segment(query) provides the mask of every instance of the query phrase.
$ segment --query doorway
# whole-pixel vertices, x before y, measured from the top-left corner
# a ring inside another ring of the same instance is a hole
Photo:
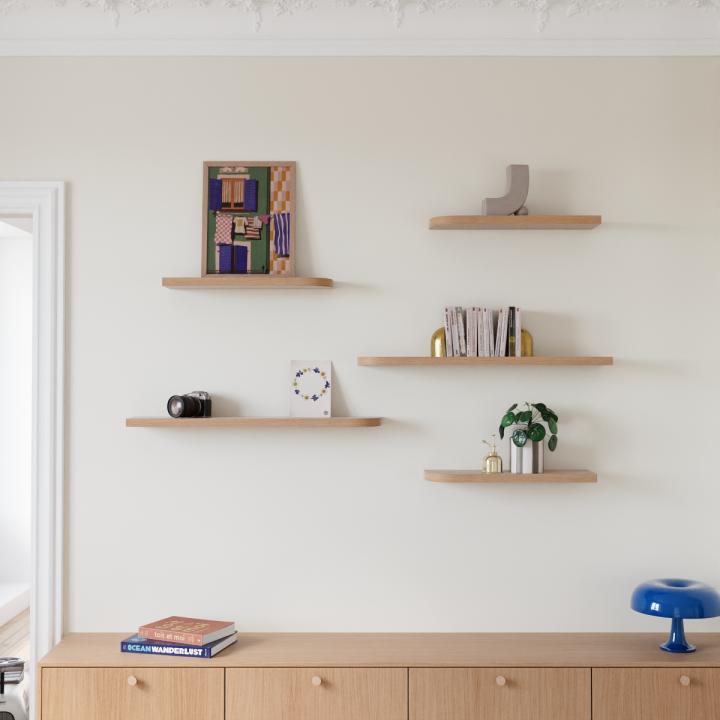
[[[4,398],[0,405],[0,547],[4,549],[0,556],[0,657],[16,656],[28,661],[30,652],[31,520],[32,474],[32,386],[33,219],[30,215],[20,216],[0,216],[0,398]]]
[[[0,418],[0,448],[10,457],[0,459],[0,591],[5,599],[0,619],[2,650],[0,654],[20,656],[26,662],[30,715],[34,719],[35,678],[33,670],[38,659],[49,651],[62,637],[63,575],[64,384],[65,311],[64,302],[65,241],[64,182],[0,181],[0,284],[0,395],[9,409],[3,408]]]

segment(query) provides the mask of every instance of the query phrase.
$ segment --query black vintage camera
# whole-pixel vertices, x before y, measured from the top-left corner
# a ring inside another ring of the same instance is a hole
[[[167,408],[169,415],[175,418],[188,418],[211,417],[211,398],[208,392],[202,391],[194,391],[183,395],[174,395],[170,397],[167,403]]]

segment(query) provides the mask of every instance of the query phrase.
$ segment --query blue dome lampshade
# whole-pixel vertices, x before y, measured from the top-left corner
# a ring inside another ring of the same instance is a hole
[[[720,594],[712,587],[698,581],[672,578],[651,580],[643,583],[634,590],[631,601],[632,609],[641,613],[672,619],[669,639],[659,647],[667,652],[687,653],[695,651],[695,647],[686,641],[684,631],[684,619],[699,619],[720,616]]]

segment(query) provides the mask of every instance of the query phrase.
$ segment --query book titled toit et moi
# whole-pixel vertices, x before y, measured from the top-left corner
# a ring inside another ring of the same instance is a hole
[[[139,635],[134,635],[122,641],[120,645],[121,652],[158,655],[199,658],[211,658],[238,640],[236,632],[228,636],[201,646],[170,643],[162,641],[146,639]]]

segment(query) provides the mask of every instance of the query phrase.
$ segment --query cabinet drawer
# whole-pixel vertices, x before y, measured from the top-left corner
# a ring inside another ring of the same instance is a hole
[[[718,720],[720,716],[720,669],[663,669],[593,669],[593,720]]]
[[[171,668],[44,668],[42,672],[42,720],[223,720],[224,687],[222,669]]]
[[[591,678],[589,669],[564,669],[455,668],[451,669],[410,669],[410,720],[590,720],[591,706]]]
[[[226,670],[226,720],[407,720],[407,669],[292,668],[250,669]]]

